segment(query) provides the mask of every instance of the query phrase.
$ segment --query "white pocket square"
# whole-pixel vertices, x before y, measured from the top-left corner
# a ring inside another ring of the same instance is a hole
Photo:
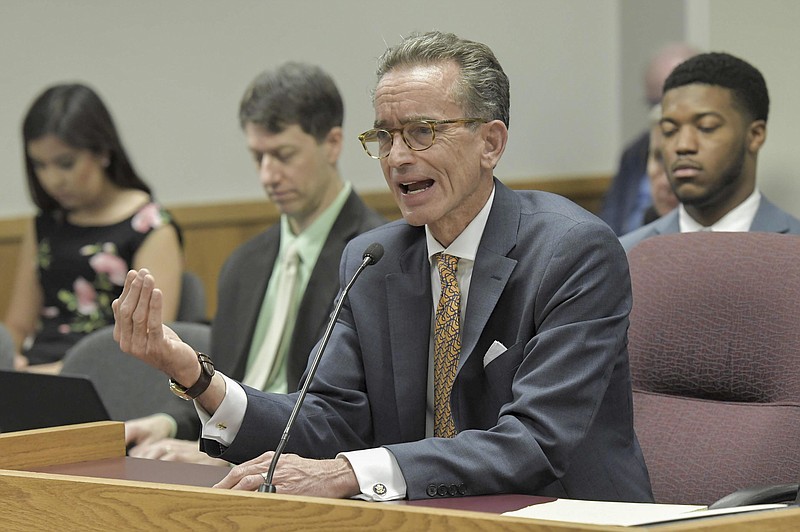
[[[485,354],[483,358],[483,366],[484,368],[495,359],[508,349],[501,343],[497,341],[494,341]]]

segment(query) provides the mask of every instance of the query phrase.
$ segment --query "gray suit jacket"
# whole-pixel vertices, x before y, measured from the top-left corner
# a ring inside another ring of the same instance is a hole
[[[237,380],[243,379],[253,335],[269,280],[280,246],[280,225],[276,224],[238,247],[224,263],[218,279],[218,299],[217,310],[212,324],[210,353],[217,369]],[[324,331],[338,288],[338,268],[345,245],[355,236],[386,223],[385,219],[365,205],[355,192],[351,193],[332,227],[315,265],[298,309],[298,317],[292,337],[288,355],[287,374],[289,390],[295,390],[305,369],[309,353]],[[178,420],[180,436],[187,439],[197,438],[199,434],[199,423],[196,412],[192,411]]]
[[[496,196],[476,257],[464,325],[461,358],[450,402],[459,434],[453,439],[425,438],[426,390],[433,305],[424,229],[398,220],[354,239],[344,251],[339,281],[345,284],[361,261],[363,250],[372,242],[382,243],[386,253],[379,263],[366,269],[349,294],[286,450],[308,457],[332,457],[341,451],[385,445],[396,458],[407,483],[409,498],[498,493],[522,493],[575,498],[638,501],[652,501],[648,473],[633,429],[631,387],[626,344],[631,295],[626,257],[614,233],[603,222],[562,197],[542,192],[514,192],[495,180]],[[206,439],[200,443],[207,452],[238,463],[276,447],[296,395],[270,395],[245,387],[249,402],[239,434],[228,449]],[[495,341],[503,344],[505,351],[487,363],[484,356]]]
[[[766,232],[796,234],[800,234],[800,221],[771,202],[762,194],[760,204],[750,228],[750,232]],[[674,210],[651,223],[620,237],[620,241],[627,252],[640,242],[651,237],[663,234],[672,234],[680,232],[679,224],[678,209]]]

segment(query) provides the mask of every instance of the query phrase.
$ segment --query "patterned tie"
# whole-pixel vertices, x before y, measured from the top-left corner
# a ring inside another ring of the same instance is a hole
[[[288,316],[292,308],[294,299],[300,259],[295,247],[289,247],[283,259],[281,272],[278,279],[273,281],[279,283],[272,315],[261,347],[252,365],[246,373],[243,383],[255,388],[263,390],[275,377],[280,366],[281,361],[278,356],[285,331]]]
[[[455,437],[456,431],[450,405],[450,396],[457,369],[461,346],[460,331],[460,293],[456,275],[459,257],[439,253],[438,268],[441,280],[442,290],[437,307],[434,329],[434,437]]]

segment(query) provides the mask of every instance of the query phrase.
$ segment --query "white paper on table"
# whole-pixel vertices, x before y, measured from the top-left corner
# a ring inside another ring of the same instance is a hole
[[[785,504],[768,504],[709,510],[704,505],[687,505],[590,501],[566,499],[559,499],[551,502],[533,505],[519,510],[504,513],[503,515],[536,519],[603,525],[632,526],[703,517],[787,507]]]

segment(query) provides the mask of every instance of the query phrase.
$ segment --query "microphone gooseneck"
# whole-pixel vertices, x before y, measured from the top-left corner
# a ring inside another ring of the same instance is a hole
[[[343,290],[330,317],[326,330],[318,347],[307,375],[281,437],[270,463],[267,475],[263,484],[259,487],[258,492],[274,493],[278,491],[272,481],[275,469],[279,458],[282,454],[288,441],[291,429],[307,394],[309,386],[315,374],[323,353],[326,347],[341,310],[343,302],[349,291],[363,270],[368,266],[376,264],[383,257],[384,247],[378,243],[372,243],[366,249],[362,256],[362,262]]]

